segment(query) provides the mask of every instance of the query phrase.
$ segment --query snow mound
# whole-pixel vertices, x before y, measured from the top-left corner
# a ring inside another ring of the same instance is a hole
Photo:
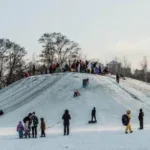
[[[134,80],[129,79],[120,81],[120,84],[117,84],[114,78],[109,76],[103,76],[87,74],[73,73],[59,73],[61,74],[45,75],[35,76],[23,79],[0,91],[0,108],[3,109],[6,114],[0,118],[0,126],[5,127],[15,127],[19,120],[21,120],[30,112],[36,111],[37,116],[46,118],[45,119],[48,127],[62,120],[61,119],[62,115],[65,109],[69,109],[72,119],[71,124],[75,129],[84,128],[90,118],[91,110],[95,106],[97,110],[97,117],[98,123],[93,127],[96,128],[103,127],[107,128],[114,127],[122,127],[121,120],[121,116],[125,113],[127,109],[131,109],[132,115],[132,121],[136,126],[138,123],[137,117],[140,108],[143,108],[147,115],[148,114],[150,111],[149,106],[150,108],[150,87],[145,83]],[[87,88],[83,89],[82,86],[82,80],[85,78],[89,78],[89,84]],[[73,97],[73,93],[75,89],[78,89],[81,95],[76,98]],[[62,124],[59,124],[55,127],[60,128]],[[147,124],[149,124],[149,119],[147,119]]]

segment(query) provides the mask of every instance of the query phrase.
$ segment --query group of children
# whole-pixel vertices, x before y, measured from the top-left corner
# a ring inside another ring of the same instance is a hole
[[[19,135],[20,140],[21,139],[25,137],[25,138],[29,137],[30,139],[30,129],[31,131],[30,127],[28,119],[24,124],[24,127],[21,121],[20,120],[17,126],[17,131]],[[46,125],[44,119],[45,118],[41,118],[41,127],[40,125],[41,133],[41,137],[45,137],[46,135],[45,136]]]

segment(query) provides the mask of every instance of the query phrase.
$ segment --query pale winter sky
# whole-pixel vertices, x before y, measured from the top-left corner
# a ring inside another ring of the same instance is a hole
[[[88,58],[96,58],[100,59],[104,63],[105,63],[111,60],[116,56],[123,58],[125,55],[131,62],[133,68],[140,67],[140,62],[143,58],[143,56],[147,56],[149,63],[149,69],[150,67],[150,0],[0,0],[0,38],[8,38],[25,47],[28,52],[28,56],[31,58],[34,52],[38,54],[41,50],[41,46],[38,42],[38,40],[43,33],[48,32],[50,33],[55,32],[61,32],[69,38],[79,43],[81,47]]]

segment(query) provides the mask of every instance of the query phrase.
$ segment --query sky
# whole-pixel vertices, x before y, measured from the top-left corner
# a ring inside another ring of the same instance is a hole
[[[87,56],[88,59],[98,59],[104,64],[112,60],[116,57],[123,59],[124,55],[131,63],[131,67],[135,69],[136,68],[141,68],[140,62],[142,61],[144,56],[146,56],[149,63],[149,70],[150,68],[150,21],[149,17],[150,13],[150,0],[0,0],[0,38],[8,38],[26,48],[28,54],[28,58],[32,58],[32,54],[39,54],[42,48],[40,44],[39,45],[38,40],[42,35],[43,33],[47,33],[60,32],[65,35],[70,39],[78,43],[82,49],[83,53]]]

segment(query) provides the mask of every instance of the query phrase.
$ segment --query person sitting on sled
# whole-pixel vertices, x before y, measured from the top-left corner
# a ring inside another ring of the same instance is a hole
[[[75,90],[74,93],[74,97],[80,96],[80,94],[78,90]]]

